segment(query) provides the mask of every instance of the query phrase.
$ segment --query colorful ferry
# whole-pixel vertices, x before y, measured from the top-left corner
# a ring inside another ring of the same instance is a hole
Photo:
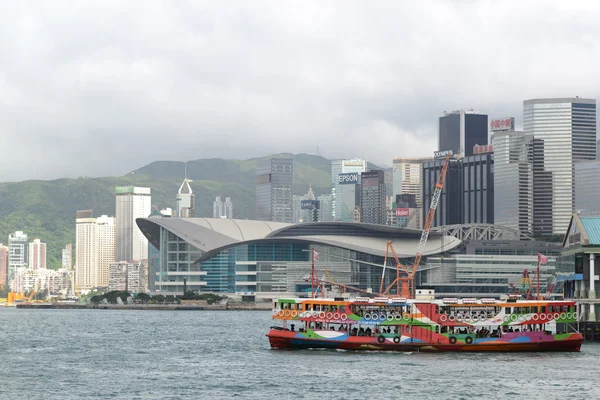
[[[272,327],[267,335],[272,348],[285,349],[319,348],[353,350],[408,351],[538,352],[545,351],[579,351],[584,338],[578,331],[578,311],[576,302],[557,300],[522,300],[512,297],[502,300],[487,298],[448,298],[431,300],[379,297],[374,298],[358,297],[352,299],[282,298],[273,300],[272,318],[280,324]]]

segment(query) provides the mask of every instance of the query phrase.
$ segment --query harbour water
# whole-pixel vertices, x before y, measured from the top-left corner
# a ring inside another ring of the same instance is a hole
[[[600,344],[584,344],[581,353],[512,354],[452,354],[319,351],[284,351],[270,350],[265,334],[271,324],[270,312],[200,311],[35,310],[20,310],[13,308],[0,308],[0,399],[245,399],[417,399],[549,399],[553,398],[600,399],[600,387],[596,384],[600,371]]]

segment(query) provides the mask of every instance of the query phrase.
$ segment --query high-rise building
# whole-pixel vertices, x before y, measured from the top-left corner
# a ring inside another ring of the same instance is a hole
[[[417,208],[422,207],[423,200],[422,189],[422,170],[423,162],[430,161],[434,159],[430,157],[426,158],[395,158],[393,161],[393,193],[395,196],[401,194],[415,195]],[[418,212],[413,219],[415,220],[414,224],[417,228],[422,227],[421,215]]]
[[[579,98],[550,98],[524,100],[524,132],[534,136],[533,147],[533,208],[534,220],[533,224],[534,234],[543,235],[564,234],[568,228],[574,205],[574,163],[596,159],[596,100]]]
[[[135,221],[138,218],[145,218],[149,216],[151,212],[151,189],[144,187],[115,187],[116,201],[116,255],[117,261],[137,261],[146,259],[148,252],[148,241],[139,229]]]
[[[98,217],[96,223],[97,227],[98,249],[98,262],[96,271],[95,286],[98,287],[107,287],[109,282],[109,268],[111,263],[115,261],[116,257],[116,229],[115,218],[104,215]]]
[[[395,210],[394,209],[396,226],[401,227],[405,227],[415,229],[420,229],[420,225],[416,217],[420,217],[420,214],[417,201],[417,197],[415,194],[405,193],[396,195]]]
[[[293,219],[292,190],[293,188],[293,159],[289,158],[280,158],[272,157],[267,159],[262,159],[257,162],[256,177],[256,215],[258,220],[292,223]]]
[[[97,274],[98,258],[98,253],[97,220],[91,216],[91,211],[86,212],[79,211],[76,219],[75,268],[75,279],[76,285],[79,289],[88,290],[94,288]]]
[[[386,193],[386,189],[383,170],[372,170],[370,171],[361,173],[361,177],[360,218],[360,222],[367,223],[385,225],[387,220]]]
[[[461,172],[462,166],[460,160],[455,159],[451,159],[448,168],[443,189],[439,199],[437,208],[432,226],[438,226],[462,224],[462,193],[461,180],[462,176]],[[425,221],[431,203],[427,201],[433,194],[440,173],[444,163],[444,159],[436,159],[431,161],[427,161],[423,163],[423,196],[425,200],[422,209],[422,220]]]
[[[26,268],[28,264],[28,235],[21,231],[16,231],[13,233],[9,234],[8,245],[9,250],[8,273],[8,279],[7,283],[9,286],[17,269],[18,268]]]
[[[488,116],[484,114],[478,114],[471,110],[459,110],[449,113],[445,113],[445,115],[439,118],[438,147],[439,151],[453,150],[455,154],[462,154],[466,156],[473,156],[473,149],[475,145],[484,145],[488,144]]]
[[[8,281],[8,267],[9,251],[8,247],[0,243],[0,290],[4,290]]]
[[[600,216],[600,160],[575,163],[575,211],[579,213],[583,216]]]
[[[213,218],[222,218],[224,205],[222,201],[220,196],[216,196],[215,200],[213,203]]]
[[[315,219],[319,220],[318,219],[320,208],[320,202],[314,202],[316,198],[311,185],[309,185],[309,191],[304,195],[293,195],[293,214],[294,216],[293,223],[308,222],[316,222]]]
[[[90,212],[78,212],[78,217],[76,220],[76,255],[75,270],[76,284],[79,289],[88,290],[97,287],[107,287],[108,285],[110,263],[115,262],[116,248],[116,229],[115,218],[104,215],[97,218],[93,218]]]
[[[42,243],[40,239],[34,239],[34,241],[29,243],[28,248],[28,260],[29,258],[28,264],[30,269],[36,270],[46,268],[46,243]]]
[[[494,156],[494,224],[505,226],[522,232],[532,234],[533,228],[533,136],[520,132],[495,132],[493,136]]]
[[[224,217],[229,219],[233,219],[233,204],[230,197],[226,197],[224,204]]]
[[[366,171],[366,161],[359,159],[349,159],[345,160],[332,160],[332,217],[333,221],[348,222],[353,222],[355,219],[355,215],[359,216],[360,198],[360,174]]]
[[[329,222],[333,221],[332,212],[332,196],[328,194],[329,195],[322,195],[318,196],[317,200],[319,201],[320,207],[318,211],[319,221],[322,222]]]
[[[462,180],[461,184],[462,194],[462,224],[494,224],[494,177],[493,173],[494,163],[494,158],[493,153],[483,153],[465,157],[461,159],[461,172]]]
[[[451,159],[433,223],[433,226],[482,223],[493,224],[494,218],[493,153],[482,153],[471,156]],[[444,158],[423,163],[423,194],[426,199],[430,199],[434,191],[442,167],[444,163]],[[429,210],[430,203],[425,201],[422,215],[424,221]]]
[[[190,185],[191,180],[185,178],[178,191],[176,200],[177,210],[177,216],[181,218],[190,218],[195,216],[195,195],[194,195]]]
[[[67,270],[72,270],[72,244],[67,244],[63,250],[62,251],[62,268],[66,269]]]

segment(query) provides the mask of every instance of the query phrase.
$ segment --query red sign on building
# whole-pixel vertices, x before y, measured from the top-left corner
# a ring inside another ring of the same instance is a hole
[[[474,155],[479,154],[489,153],[493,153],[493,145],[475,145],[473,148],[473,153]]]
[[[409,208],[396,208],[395,211],[395,216],[398,217],[405,217],[409,216]]]
[[[494,119],[490,121],[490,130],[493,131],[514,131],[514,118],[512,117],[508,117],[506,118]]]

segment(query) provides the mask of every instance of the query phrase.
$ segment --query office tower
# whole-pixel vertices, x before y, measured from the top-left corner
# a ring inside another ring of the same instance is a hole
[[[75,269],[75,278],[77,288],[86,290],[95,287],[95,281],[97,273],[98,259],[98,250],[97,223],[96,218],[93,218],[91,211],[78,211],[76,220]]]
[[[596,159],[596,99],[570,98],[549,98],[524,100],[524,132],[533,136],[533,186],[534,234],[539,235],[564,234],[568,227],[574,205],[574,163]]]
[[[494,223],[530,234],[533,232],[533,136],[520,132],[497,132],[493,134],[494,158]]]
[[[62,268],[66,269],[67,270],[71,270],[72,268],[72,244],[67,244],[63,250],[62,251]]]
[[[366,161],[359,159],[349,159],[345,160],[332,160],[332,217],[334,221],[347,222],[353,222],[359,214],[360,198],[360,187],[358,186],[360,182],[360,174],[366,171]]]
[[[320,208],[318,213],[320,222],[329,222],[333,221],[332,212],[332,195],[328,194],[329,195],[321,195],[317,197],[320,205]]]
[[[226,197],[224,204],[224,217],[228,219],[233,219],[233,204],[230,197]]]
[[[29,243],[28,248],[28,264],[30,269],[35,270],[46,268],[46,243],[42,243],[39,238],[34,240],[34,241]]]
[[[109,271],[110,263],[114,262],[116,258],[116,229],[115,218],[104,215],[96,219],[98,244],[98,253],[95,286],[98,287],[107,287],[109,279]]]
[[[598,141],[597,139],[596,152],[596,159],[599,160],[600,160],[600,138]]]
[[[273,158],[262,159],[257,162],[256,177],[256,219],[260,220],[291,223],[293,222],[292,189],[293,185],[293,160],[290,158]]]
[[[593,161],[581,162],[575,164],[575,205],[574,210],[584,216],[600,216],[600,160]]]
[[[367,223],[385,225],[387,220],[386,195],[386,189],[384,179],[384,170],[372,170],[370,171],[361,173],[361,181],[360,188],[361,192],[360,203],[360,222]]]
[[[116,261],[138,261],[146,258],[148,253],[148,241],[139,229],[135,221],[138,218],[145,218],[149,216],[151,212],[151,189],[144,187],[134,187],[115,187],[116,201],[116,237],[117,241],[116,246]]]
[[[447,150],[453,150],[455,154],[461,154],[465,156],[469,156],[473,155],[473,147],[476,145],[484,145],[488,144],[488,116],[484,114],[480,114],[476,113],[472,110],[460,110],[445,114],[439,120],[438,143],[438,150],[442,151]]]
[[[13,233],[9,234],[8,246],[9,250],[8,273],[8,278],[7,283],[9,286],[17,268],[27,267],[28,263],[28,235],[21,231],[16,231]]]
[[[471,156],[451,159],[448,168],[443,190],[441,194],[436,213],[432,226],[437,226],[461,224],[494,223],[494,200],[493,167],[494,159],[492,153],[482,153]],[[424,221],[429,210],[431,196],[434,191],[440,172],[445,160],[441,158],[423,163],[423,191],[425,200],[422,215]]]
[[[4,290],[8,281],[8,268],[9,252],[9,248],[0,243],[0,290]]]
[[[425,158],[395,158],[393,161],[393,193],[395,196],[401,194],[408,194],[415,195],[417,208],[421,207],[423,202],[422,181],[422,168],[423,162],[434,160],[430,157]],[[421,214],[417,213],[414,217],[414,226],[418,228],[422,227]]]
[[[444,190],[441,192],[434,220],[432,226],[438,226],[462,224],[462,208],[461,165],[460,160],[455,159],[451,159],[448,168],[444,184]],[[431,161],[427,161],[423,163],[423,196],[422,219],[424,224],[429,208],[431,199],[440,173],[444,163],[444,159],[436,159]]]
[[[176,199],[177,212],[177,216],[181,218],[190,218],[195,216],[195,196],[189,184],[192,181],[186,178],[185,178],[178,191]]]
[[[215,200],[213,203],[213,218],[222,218],[224,205],[222,201],[220,196],[216,196]]]
[[[306,194],[301,196],[297,195],[293,195],[293,223],[308,222],[319,222],[320,202],[316,198],[311,186],[309,183],[309,188]]]

